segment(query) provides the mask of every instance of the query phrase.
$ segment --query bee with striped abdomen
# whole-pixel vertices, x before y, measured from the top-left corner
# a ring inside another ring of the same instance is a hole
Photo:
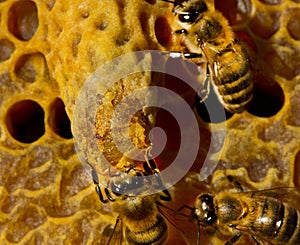
[[[300,212],[288,202],[288,198],[296,191],[295,188],[276,188],[268,190],[254,191],[250,191],[244,192],[242,186],[231,176],[227,177],[235,186],[234,190],[224,190],[214,194],[200,194],[196,199],[194,208],[186,205],[179,209],[179,211],[185,208],[191,210],[190,218],[198,224],[198,244],[200,244],[200,229],[203,228],[207,229],[211,228],[217,230],[223,234],[232,237],[224,244],[228,245],[233,244],[245,233],[249,234],[258,245],[263,242],[267,242],[273,244],[283,244],[296,245],[300,244]],[[299,196],[294,195],[293,198],[299,198]]]
[[[161,178],[160,180],[159,172],[153,159],[148,159],[143,165],[143,170],[132,168],[128,169],[126,172],[119,175],[112,176],[109,184],[109,188],[104,188],[100,187],[98,177],[96,171],[92,168],[92,174],[95,188],[101,202],[104,203],[111,202],[112,210],[119,214],[111,234],[108,239],[109,240],[102,244],[122,244],[122,240],[124,236],[126,244],[163,244],[167,238],[168,234],[168,227],[165,218],[160,212],[161,201],[171,201],[171,196],[167,190],[165,190]],[[160,192],[149,195],[145,195],[145,194],[149,188],[159,188]],[[140,177],[151,177],[146,179]],[[127,178],[129,176],[132,178]]]
[[[250,68],[249,60],[247,51],[231,29],[227,20],[219,11],[215,10],[211,3],[206,0],[187,0],[180,3],[167,0],[161,0],[175,5],[173,11],[179,25],[182,29],[176,30],[175,33],[183,36],[182,41],[189,51],[184,53],[177,52],[173,52],[173,58],[177,54],[189,59],[197,64],[202,63],[203,57],[207,63],[208,72],[207,77],[211,82],[207,84],[206,95],[208,95],[211,84],[219,100],[225,109],[232,113],[241,113],[246,107],[252,99],[253,87],[253,77]]]

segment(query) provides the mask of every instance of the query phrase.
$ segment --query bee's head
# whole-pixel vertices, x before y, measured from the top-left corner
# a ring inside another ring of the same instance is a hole
[[[199,196],[198,196],[195,202],[195,208],[193,212],[193,216],[195,216],[200,224],[205,225],[213,225],[215,222],[217,218],[215,211],[214,204],[213,196],[212,196],[208,194],[204,194]]]
[[[130,193],[139,192],[141,188],[142,189],[144,185],[144,181],[141,174],[137,173],[136,172],[133,176],[122,173],[120,176],[117,176],[113,178],[112,179],[110,182],[110,189],[117,195],[130,195]]]

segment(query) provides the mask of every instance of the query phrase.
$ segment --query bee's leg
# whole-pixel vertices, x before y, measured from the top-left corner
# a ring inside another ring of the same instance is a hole
[[[169,3],[174,4],[174,6],[184,6],[182,4],[175,2],[177,1],[165,0],[161,0],[161,1]],[[173,11],[174,13],[174,8]]]
[[[205,79],[204,86],[206,88],[202,89],[201,89],[200,93],[197,94],[199,95],[201,99],[200,99],[199,103],[204,103],[207,98],[208,98],[210,91],[210,80],[208,77]],[[204,96],[201,96],[201,94],[204,94]]]
[[[230,240],[225,243],[225,245],[232,245],[233,244],[241,237],[243,233],[241,232],[238,233],[231,238]]]
[[[101,202],[103,203],[107,203],[108,201],[108,199],[104,199],[101,189],[99,185],[97,185],[96,184],[95,189]]]
[[[187,209],[191,211],[192,213],[194,210],[194,208],[190,206],[186,205],[181,206],[178,210],[177,208],[177,212],[181,212],[183,209]]]
[[[149,157],[148,158],[143,164],[143,167],[146,174],[147,175],[152,175],[154,173],[159,172],[159,171],[153,158]]]
[[[160,195],[160,199],[164,201],[171,201],[172,199],[172,198],[168,190],[166,189],[164,190],[163,191],[164,195]]]
[[[111,169],[109,165],[108,169],[109,177],[116,177],[120,176],[120,173],[113,174],[111,173]]]
[[[160,0],[168,3],[171,3],[175,5],[176,4],[178,4],[174,1],[164,0]]]
[[[175,33],[178,34],[182,34],[187,35],[188,33],[186,29],[178,29],[180,30],[176,30]]]
[[[262,244],[262,243],[259,239],[252,235],[251,237],[257,245]]]
[[[233,176],[229,175],[228,174],[227,178],[234,186],[234,187],[240,191],[241,192],[243,192],[244,191],[241,185]]]
[[[201,97],[201,100],[196,102],[197,103],[202,103],[208,98],[210,91],[210,86],[212,78],[209,71],[209,67],[207,64],[207,68],[206,77],[204,83],[200,91],[199,92],[197,91],[198,96],[200,97]],[[201,53],[185,52],[180,52],[172,51],[167,54],[172,58],[176,58],[191,59],[196,59],[203,58],[203,56]],[[203,94],[205,96],[200,96]],[[198,97],[197,96],[197,101],[198,99]]]
[[[151,165],[153,164],[154,160],[152,159],[148,159],[147,161],[143,163],[143,168],[145,172],[146,177],[147,176],[151,175],[155,172],[156,168],[152,169]]]
[[[164,194],[165,195],[160,195],[160,199],[164,201],[171,201],[171,196],[169,192],[165,187],[161,178],[159,174],[160,172],[150,152],[150,151],[152,147],[151,145],[146,151],[145,155],[146,161],[143,166],[147,174],[150,175],[154,174],[157,184],[158,189],[161,189]],[[152,183],[151,181],[150,186]]]
[[[169,3],[176,5],[175,6],[179,4],[175,1],[165,0],[161,0],[161,1]]]
[[[157,188],[161,190],[164,194],[164,196],[160,195],[161,200],[167,201],[171,201],[171,196],[169,192],[165,187],[161,178],[159,170],[156,168],[153,170],[157,185]]]
[[[171,196],[168,190],[166,190],[164,186],[161,178],[159,174],[160,171],[159,170],[150,152],[150,151],[152,148],[152,146],[151,146],[146,150],[145,154],[145,158],[146,160],[143,165],[144,169],[148,175],[152,175],[154,173],[158,186],[159,189],[162,189],[162,191],[164,194],[165,195],[160,195],[160,199],[164,201],[171,201]]]
[[[110,201],[115,201],[115,200],[111,195],[108,189],[106,188],[104,189],[105,193],[105,194],[109,200]]]
[[[207,65],[206,77],[204,82],[203,87],[198,93],[197,91],[198,96],[200,96],[201,100],[198,102],[201,103],[205,102],[205,101],[208,97],[210,93],[210,87],[211,81],[210,83],[211,77],[209,70],[209,68]],[[201,96],[202,93],[205,96]]]
[[[172,51],[168,52],[163,52],[162,51],[163,55],[167,55],[171,58],[181,58],[188,59],[203,58],[203,55],[201,53],[185,52]]]
[[[143,163],[143,167],[145,172],[147,175],[151,175],[156,172],[160,172],[159,171],[155,162],[150,152],[152,148],[152,145],[151,145],[145,150],[144,159],[145,157],[145,162]]]
[[[149,146],[146,150],[144,155],[145,161],[144,163],[143,161],[143,167],[144,171],[143,175],[146,176],[152,176],[154,174],[155,176],[155,174],[160,171],[158,170],[155,162],[151,155],[150,151],[152,148],[152,146]],[[152,181],[151,178],[148,178],[148,185],[152,185]]]
[[[95,187],[96,193],[97,193],[99,198],[102,203],[107,203],[108,201],[108,199],[104,199],[104,197],[102,193],[101,188],[99,185],[99,180],[96,172],[94,168],[93,168],[91,173],[92,175],[93,180]]]
[[[109,245],[111,243],[112,239],[113,236],[116,231],[117,225],[118,227],[119,222],[121,222],[119,215],[116,220],[115,224],[109,239],[107,243],[107,245]],[[121,233],[121,237],[122,239],[122,235]],[[122,242],[119,243],[122,244]],[[122,227],[121,230],[122,232]],[[122,223],[121,224],[122,226]]]
[[[152,148],[152,146],[150,146],[146,151],[144,156],[146,161],[143,163],[143,167],[145,172],[147,176],[154,175],[158,184],[158,188],[163,189],[164,189],[164,186],[161,179],[159,175],[159,171],[160,172],[150,152],[150,151]],[[151,181],[150,186],[152,183]]]

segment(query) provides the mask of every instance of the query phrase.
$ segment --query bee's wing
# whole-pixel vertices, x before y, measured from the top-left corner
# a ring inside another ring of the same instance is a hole
[[[259,190],[249,191],[243,192],[246,193],[251,194],[252,197],[267,196],[267,197],[282,198],[286,198],[293,194],[294,194],[297,192],[297,188],[293,187],[277,187],[275,188]]]
[[[170,234],[166,244],[175,244],[173,243],[179,244],[177,239],[181,239],[182,240],[180,244],[194,245],[197,244],[198,230],[197,225],[193,223],[190,219],[190,216],[174,210],[162,204],[159,204],[158,207],[159,211],[172,227],[169,227],[169,234]],[[175,234],[180,237],[176,238],[175,239]]]
[[[106,226],[102,234],[102,238],[100,244],[103,245],[122,245],[123,237],[123,227],[122,220],[118,217],[115,224],[113,225],[109,224],[111,225]]]
[[[295,187],[278,187],[276,188],[266,189],[262,190],[252,191],[243,192],[240,194],[246,194],[251,196],[252,197],[270,197],[280,200],[278,201],[286,202],[297,205],[300,209],[299,205],[300,201],[300,189]]]

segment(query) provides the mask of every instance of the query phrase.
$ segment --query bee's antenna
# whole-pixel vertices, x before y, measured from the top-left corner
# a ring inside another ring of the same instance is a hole
[[[174,6],[178,5],[178,3],[174,1],[166,0],[160,0],[162,1],[170,3],[176,5]]]

